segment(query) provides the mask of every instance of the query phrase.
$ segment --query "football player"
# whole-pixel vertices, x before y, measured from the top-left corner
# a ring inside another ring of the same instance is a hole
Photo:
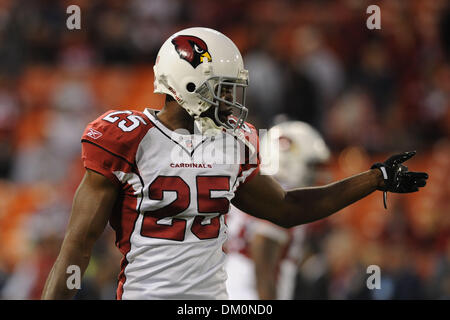
[[[227,284],[229,299],[293,299],[295,281],[301,257],[303,234],[303,227],[284,229],[267,221],[251,217],[232,206],[227,220],[228,230],[226,271],[228,275]],[[271,173],[283,188],[305,187],[314,185],[317,181],[319,176],[325,172],[321,168],[329,160],[330,152],[319,132],[307,123],[298,121],[286,121],[272,127],[266,135],[261,138],[261,156],[262,160],[261,173]]]
[[[258,139],[256,129],[246,122],[245,91],[248,84],[248,74],[239,51],[233,42],[223,34],[207,28],[190,28],[175,33],[162,46],[157,56],[154,68],[156,93],[162,93],[170,97],[161,111],[109,111],[88,125],[82,138],[82,157],[86,172],[75,194],[72,211],[65,237],[58,257],[49,275],[42,295],[42,299],[60,299],[72,297],[75,292],[67,287],[68,267],[77,265],[83,274],[88,265],[93,245],[104,229],[108,221],[116,232],[116,244],[123,255],[117,290],[117,299],[227,299],[226,274],[224,269],[225,253],[221,250],[226,237],[224,218],[231,203],[243,211],[284,227],[291,227],[324,218],[377,190],[396,192],[413,192],[424,186],[427,177],[425,173],[409,172],[401,163],[411,157],[413,153],[400,154],[362,173],[341,181],[321,187],[285,190],[273,178],[259,173]]]

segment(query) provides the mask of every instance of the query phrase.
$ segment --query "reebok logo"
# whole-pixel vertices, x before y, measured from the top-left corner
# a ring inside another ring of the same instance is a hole
[[[87,136],[88,136],[96,140],[97,139],[101,137],[102,135],[103,134],[98,131],[92,128],[90,128],[88,134],[87,132]]]

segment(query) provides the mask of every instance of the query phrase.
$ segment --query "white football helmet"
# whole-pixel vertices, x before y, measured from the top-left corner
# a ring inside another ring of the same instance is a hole
[[[313,165],[326,163],[330,156],[330,152],[319,132],[310,125],[304,122],[298,121],[288,121],[279,124],[271,128],[266,135],[261,138],[261,160],[262,158],[261,170],[262,174],[272,174],[285,188],[301,187],[311,185],[314,181],[316,170]]]
[[[173,97],[196,121],[200,122],[203,131],[206,129],[224,127],[230,129],[236,129],[242,127],[248,112],[245,106],[245,89],[248,85],[248,71],[244,69],[242,56],[234,43],[227,37],[221,33],[212,29],[200,27],[183,29],[169,37],[159,50],[154,67],[155,80],[153,92],[167,94]],[[234,111],[235,117],[229,117],[229,121],[223,122],[219,117],[219,102],[223,102]],[[216,123],[209,117],[201,116],[203,112],[207,111],[210,107],[215,107],[214,116]],[[232,94],[232,98],[225,99],[223,95],[225,89],[228,95]]]

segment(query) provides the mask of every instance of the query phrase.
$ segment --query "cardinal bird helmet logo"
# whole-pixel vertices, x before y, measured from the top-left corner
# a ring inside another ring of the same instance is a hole
[[[208,51],[208,47],[204,41],[198,37],[185,35],[179,35],[171,41],[180,57],[190,63],[194,69],[201,63],[206,59],[210,62],[212,61],[211,55]]]

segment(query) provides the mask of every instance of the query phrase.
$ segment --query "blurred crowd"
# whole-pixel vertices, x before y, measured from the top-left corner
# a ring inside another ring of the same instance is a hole
[[[334,180],[368,169],[371,164],[396,151],[418,150],[417,159],[411,160],[411,165],[430,174],[429,184],[422,193],[403,196],[389,195],[389,211],[383,210],[381,194],[376,193],[327,220],[306,226],[305,258],[300,268],[296,293],[297,299],[405,299],[409,298],[450,299],[450,78],[450,21],[448,0],[392,0],[386,1],[324,0],[305,1],[283,0],[230,0],[226,2],[205,0],[70,0],[0,0],[0,299],[37,299],[58,252],[70,212],[72,197],[83,174],[80,156],[80,138],[86,124],[108,109],[128,109],[161,108],[164,98],[153,94],[152,66],[159,48],[168,36],[180,29],[192,26],[212,27],[229,36],[241,50],[250,76],[250,87],[248,91],[249,121],[259,128],[268,128],[281,117],[305,121],[315,126],[324,136],[334,155],[330,168]],[[114,236],[109,226],[97,245],[77,299],[114,299],[120,261],[119,251],[113,246]],[[366,286],[366,267],[375,264],[381,266],[382,290],[368,290]],[[75,3],[81,7],[81,30],[68,30],[66,7]],[[366,7],[375,3],[381,7],[381,30],[368,30]]]

